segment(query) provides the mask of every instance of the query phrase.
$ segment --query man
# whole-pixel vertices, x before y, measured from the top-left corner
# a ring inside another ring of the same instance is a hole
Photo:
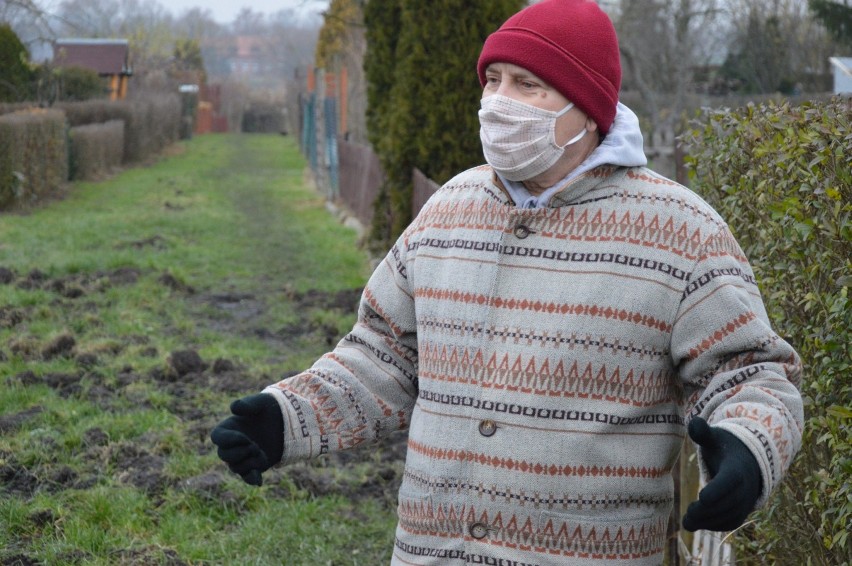
[[[734,530],[780,481],[800,445],[804,410],[796,387],[801,371],[798,355],[770,327],[752,271],[723,219],[691,191],[646,169],[637,117],[617,100],[621,76],[617,39],[609,18],[590,0],[545,0],[518,12],[486,40],[476,69],[484,88],[480,115],[482,147],[488,164],[459,174],[436,193],[396,243],[365,287],[355,328],[336,347],[305,372],[232,404],[232,415],[211,434],[222,459],[248,482],[260,485],[262,471],[279,461],[290,462],[378,440],[399,429],[409,429],[408,451],[398,510],[399,519],[392,564],[660,564],[673,497],[672,470],[687,432],[700,448],[701,469],[709,482],[682,520],[686,529]]]

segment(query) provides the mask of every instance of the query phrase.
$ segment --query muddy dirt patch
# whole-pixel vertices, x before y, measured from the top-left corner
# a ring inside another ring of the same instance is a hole
[[[155,235],[150,237],[130,242],[122,243],[115,246],[116,249],[132,249],[139,250],[147,248],[152,248],[158,250],[164,250],[168,248],[168,244],[165,238],[159,235]]]
[[[41,414],[44,409],[38,406],[35,406],[20,412],[12,414],[0,414],[0,433],[8,433],[21,427],[37,415]]]

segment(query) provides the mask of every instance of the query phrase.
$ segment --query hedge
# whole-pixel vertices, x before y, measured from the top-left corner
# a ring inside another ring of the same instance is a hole
[[[63,112],[57,110],[29,109],[0,116],[0,209],[24,206],[56,193],[68,178],[68,152],[65,117]]]
[[[144,98],[115,102],[100,100],[58,104],[49,110],[34,108],[19,109],[19,105],[0,105],[0,210],[28,204],[58,192],[69,177],[69,164],[73,179],[92,178],[118,164],[142,162],[178,140],[181,121],[181,103],[177,94],[155,94]]]
[[[119,104],[120,103],[108,100],[99,99],[93,100],[70,102],[61,102],[54,105],[54,108],[60,109],[65,112],[66,118],[70,127],[74,127],[106,122],[112,120],[121,119]]]
[[[777,331],[797,349],[803,360],[805,370],[802,387],[806,416],[802,449],[783,484],[769,504],[756,515],[756,521],[737,532],[733,539],[737,553],[737,564],[819,564],[836,565],[852,563],[852,543],[848,537],[852,513],[852,446],[850,442],[852,375],[852,306],[848,294],[852,281],[852,101],[835,100],[820,103],[751,105],[741,110],[708,110],[684,137],[692,188],[723,213],[752,262],[771,318]]]
[[[69,176],[71,180],[90,180],[95,179],[109,172],[122,164],[124,141],[124,122],[120,120],[112,120],[104,123],[84,125],[71,128],[69,134],[70,141],[69,170]]]
[[[179,139],[181,119],[181,102],[178,94],[153,94],[142,98],[119,101],[103,101],[99,100],[56,104],[55,108],[64,109],[71,127],[115,120],[123,120],[125,124],[123,163],[134,163],[143,161]]]

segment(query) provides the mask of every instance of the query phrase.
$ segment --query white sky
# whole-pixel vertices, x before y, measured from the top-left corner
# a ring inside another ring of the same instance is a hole
[[[258,12],[268,15],[284,9],[293,9],[298,12],[317,13],[327,7],[329,1],[317,0],[159,0],[161,4],[175,16],[179,16],[184,12],[195,7],[209,10],[212,14],[214,20],[221,24],[230,24],[243,7],[248,7],[254,12]]]

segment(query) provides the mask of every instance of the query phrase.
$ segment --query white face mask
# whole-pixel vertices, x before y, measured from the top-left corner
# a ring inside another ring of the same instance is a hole
[[[563,153],[564,148],[577,142],[587,133],[585,128],[574,137],[561,146],[556,143],[555,136],[556,120],[574,107],[573,102],[558,112],[549,111],[532,106],[501,95],[494,94],[482,99],[478,117],[481,125],[480,136],[486,161],[505,178],[512,181],[521,181],[530,179],[546,171],[556,163]]]

